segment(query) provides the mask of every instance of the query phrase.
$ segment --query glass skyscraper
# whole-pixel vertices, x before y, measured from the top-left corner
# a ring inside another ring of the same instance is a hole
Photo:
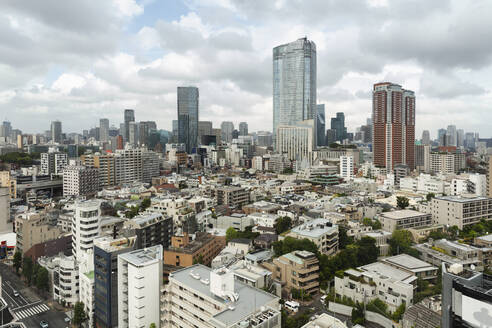
[[[318,104],[317,106],[316,121],[317,141],[317,146],[320,147],[325,145],[325,105],[323,104]]]
[[[341,142],[345,139],[347,138],[347,130],[345,126],[345,122],[344,113],[342,112],[338,112],[337,114],[336,112],[336,117],[331,118],[331,129],[336,131],[336,133],[335,140]]]
[[[198,133],[199,109],[198,110],[199,102],[199,92],[197,87],[178,87],[177,90],[178,123],[178,143],[184,143],[186,147],[186,152],[191,153],[193,149],[197,147]]]
[[[275,47],[273,50],[273,135],[275,140],[277,128],[282,125],[295,126],[302,121],[311,119],[315,121],[316,109],[316,46],[314,42],[310,41],[306,38],[302,38],[293,42]]]

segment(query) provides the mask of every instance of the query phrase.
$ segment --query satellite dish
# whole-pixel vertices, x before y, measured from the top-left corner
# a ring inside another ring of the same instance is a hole
[[[470,267],[471,270],[475,270],[476,267],[474,267],[476,266],[472,264]]]

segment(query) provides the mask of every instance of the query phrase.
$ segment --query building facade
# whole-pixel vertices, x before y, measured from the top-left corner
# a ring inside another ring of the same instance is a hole
[[[186,152],[190,154],[193,148],[198,147],[198,133],[199,111],[199,91],[197,87],[188,87],[177,87],[177,100],[178,122],[178,142],[186,144]]]

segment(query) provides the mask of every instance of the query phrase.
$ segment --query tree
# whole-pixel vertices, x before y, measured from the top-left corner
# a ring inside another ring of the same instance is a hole
[[[33,268],[34,268],[32,259],[29,257],[25,257],[23,260],[22,270],[22,274],[26,279],[28,283],[28,285],[32,285],[31,284],[33,273]]]
[[[41,290],[48,291],[49,289],[49,274],[46,268],[40,266],[38,270],[37,269],[36,280],[36,287]]]
[[[80,327],[82,323],[86,321],[87,320],[87,316],[84,309],[84,304],[81,302],[77,302],[74,307],[72,323]]]
[[[379,249],[376,245],[376,240],[371,237],[365,236],[360,239],[357,243],[358,249],[357,256],[358,264],[359,266],[368,264],[376,261],[379,254]]]
[[[351,316],[352,318],[352,324],[354,325],[358,324],[360,325],[364,325],[365,321],[365,317],[364,308],[362,304],[358,302],[357,302],[355,307],[353,308]]]
[[[412,234],[407,230],[395,230],[392,234],[391,238],[389,239],[390,249],[392,255],[396,255],[401,253],[405,253],[418,258],[418,252],[412,248]]]
[[[426,200],[429,202],[435,197],[435,193],[428,193],[426,196]]]
[[[393,312],[391,316],[394,321],[398,322],[401,320],[406,309],[406,305],[403,301],[402,304]]]
[[[140,207],[140,211],[143,211],[146,210],[149,206],[150,208],[151,202],[150,198],[146,198],[142,200]]]
[[[236,239],[238,235],[238,233],[233,227],[229,227],[226,231],[226,241],[228,242],[233,239]]]
[[[353,238],[348,236],[347,233],[347,227],[340,225],[339,228],[339,245],[340,249],[345,249],[348,245],[353,243]]]
[[[150,328],[156,328],[156,324],[155,323],[151,323],[149,327]]]
[[[280,217],[275,224],[274,227],[276,229],[276,233],[280,235],[282,233],[289,230],[291,228],[292,222],[291,218],[287,216],[283,217]]]
[[[17,275],[18,274],[20,269],[22,265],[22,253],[20,251],[16,251],[13,258],[13,265],[16,270]]]
[[[401,196],[397,196],[397,204],[398,208],[403,209],[404,209],[409,206],[409,199],[407,197]]]

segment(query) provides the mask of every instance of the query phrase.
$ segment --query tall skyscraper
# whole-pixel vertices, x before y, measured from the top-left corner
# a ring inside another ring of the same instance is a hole
[[[438,130],[437,135],[437,140],[440,146],[444,146],[447,145],[447,130],[442,128]]]
[[[59,121],[52,121],[51,124],[51,138],[53,143],[59,143],[61,142],[62,128],[62,123]]]
[[[447,133],[449,142],[448,146],[457,146],[457,130],[455,125],[448,125],[447,129]]]
[[[177,92],[178,129],[178,142],[186,144],[186,152],[191,153],[193,148],[196,148],[198,144],[198,132],[199,110],[199,91],[197,87],[178,87]]]
[[[246,122],[240,122],[239,125],[239,135],[242,136],[247,136],[248,134],[248,123]]]
[[[331,129],[336,131],[336,135],[335,140],[341,142],[345,139],[347,138],[347,129],[345,126],[345,120],[344,113],[342,112],[338,112],[337,114],[336,112],[336,117],[331,118]]]
[[[400,85],[387,82],[375,84],[373,90],[373,150],[374,164],[379,167],[385,167],[390,173],[397,164],[404,164],[408,165],[409,169],[413,170],[415,166],[414,156],[415,132],[415,95],[413,91],[403,89]]]
[[[4,121],[0,127],[0,137],[11,138],[12,128],[11,123],[8,121]]]
[[[325,105],[323,104],[318,104],[316,108],[317,109],[316,118],[315,122],[316,122],[317,141],[317,145],[318,147],[326,145],[325,144],[325,131],[326,127],[325,120]]]
[[[109,121],[107,118],[103,118],[101,119],[100,120],[100,141],[105,142],[109,141]]]
[[[430,134],[429,130],[423,130],[422,135],[422,144],[425,145],[429,145],[430,143]]]
[[[457,147],[462,147],[464,146],[464,142],[465,134],[463,129],[458,129],[456,134],[457,140],[456,138]]]
[[[299,123],[305,120],[315,119],[317,101],[316,100],[316,70],[316,46],[314,42],[309,40],[305,37],[293,42],[275,47],[273,50],[273,135],[275,140],[278,126],[295,126]]]
[[[132,121],[128,123],[128,133],[129,133],[127,141],[130,145],[135,146],[137,146],[139,142],[138,126],[139,125],[135,122]]]
[[[232,140],[232,134],[234,130],[234,126],[233,122],[227,121],[225,121],[221,123],[221,140],[227,143],[230,143]]]
[[[213,125],[211,121],[199,121],[198,124],[198,141],[199,143],[203,143],[202,139],[204,135],[205,136],[209,136],[213,134]]]
[[[124,134],[122,135],[124,139],[125,143],[129,141],[129,135],[130,133],[129,128],[130,122],[135,122],[135,114],[133,109],[125,109],[124,114]]]

